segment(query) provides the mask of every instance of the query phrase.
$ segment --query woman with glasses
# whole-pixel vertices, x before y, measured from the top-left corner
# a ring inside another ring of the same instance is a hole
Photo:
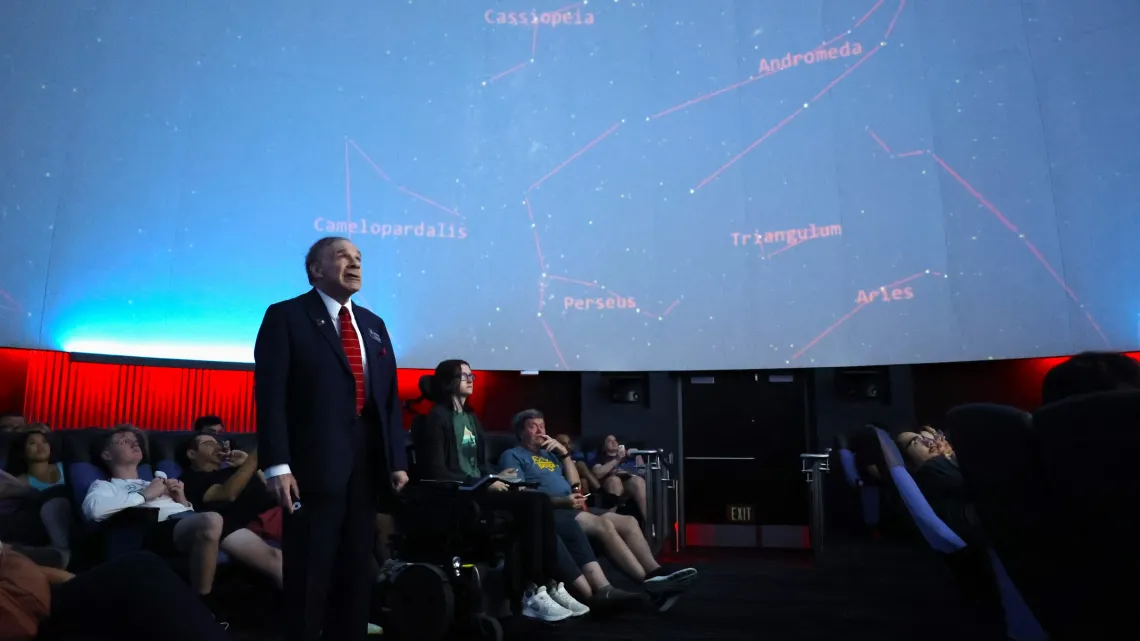
[[[523,600],[523,615],[551,623],[587,613],[589,609],[571,596],[564,586],[585,580],[559,539],[550,502],[546,495],[535,492],[513,491],[501,480],[485,481],[494,471],[487,452],[485,434],[468,401],[474,390],[475,375],[467,362],[460,360],[445,360],[438,365],[432,377],[430,400],[434,402],[419,433],[414,435],[417,473],[423,480],[456,482],[469,486],[484,482],[483,488],[475,491],[474,497],[482,508],[510,512],[519,534],[523,574],[529,585]],[[504,470],[499,477],[511,477],[514,470]]]
[[[956,460],[950,443],[942,433],[926,426],[918,432],[902,432],[896,438],[899,449],[907,461],[910,474],[935,513],[943,522],[968,543],[981,543],[984,537],[979,519],[969,498],[964,478]]]

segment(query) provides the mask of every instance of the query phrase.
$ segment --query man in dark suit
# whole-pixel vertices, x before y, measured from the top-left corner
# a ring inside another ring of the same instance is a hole
[[[297,641],[331,640],[350,641],[366,637],[372,581],[371,562],[377,505],[407,484],[405,439],[397,390],[396,362],[385,322],[368,310],[350,303],[350,297],[362,288],[361,251],[348,239],[331,237],[318,240],[306,255],[305,266],[312,291],[268,307],[255,345],[255,391],[260,459],[269,488],[285,510],[283,551],[286,639]]]

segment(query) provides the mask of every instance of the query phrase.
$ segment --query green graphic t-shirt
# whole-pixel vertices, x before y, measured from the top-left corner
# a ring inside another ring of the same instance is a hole
[[[477,478],[482,476],[478,463],[477,444],[474,423],[470,415],[463,412],[458,412],[453,415],[453,425],[455,430],[459,464],[464,476]]]

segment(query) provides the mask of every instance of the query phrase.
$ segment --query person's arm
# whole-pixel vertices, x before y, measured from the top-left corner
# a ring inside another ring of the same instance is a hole
[[[397,369],[394,349],[391,339],[384,322],[380,320],[380,332],[383,340],[388,349],[392,350],[393,367],[387,402],[388,406],[386,432],[386,441],[389,452],[390,472],[404,472],[408,471],[407,451],[406,446],[407,438],[402,416],[403,407],[399,399]]]
[[[87,519],[96,522],[104,521],[122,510],[143,505],[146,499],[140,492],[129,492],[106,481],[98,480],[91,485],[86,494],[82,506],[82,512]]]
[[[592,470],[594,475],[599,479],[603,479],[615,472],[621,462],[616,456],[613,457],[607,462],[603,464],[594,464]]]
[[[447,442],[445,430],[453,430],[454,426],[447,421],[447,414],[433,410],[428,413],[420,435],[420,442],[416,444],[417,465],[422,471],[423,478],[428,480],[468,482],[473,481],[460,472],[449,469],[446,464],[447,456]]]
[[[550,453],[560,460],[564,476],[572,487],[581,483],[576,468],[576,463],[568,451],[564,454],[560,454],[553,452]]]
[[[267,309],[257,336],[254,349],[255,366],[254,375],[258,447],[266,476],[271,477],[291,473],[286,416],[286,401],[288,390],[288,370],[290,347],[288,326],[280,304],[274,304]]]
[[[35,490],[31,486],[8,473],[0,469],[0,499],[20,498],[28,496],[32,494]]]
[[[234,502],[244,490],[258,469],[258,457],[255,450],[246,460],[224,483],[215,484],[207,488],[201,499],[202,503],[223,502]]]

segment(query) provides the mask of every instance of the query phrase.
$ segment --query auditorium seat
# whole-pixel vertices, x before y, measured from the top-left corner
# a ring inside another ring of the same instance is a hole
[[[486,446],[489,459],[496,466],[503,453],[519,445],[518,439],[513,434],[498,432],[490,432],[486,434],[487,441]]]
[[[951,409],[946,418],[947,435],[952,445],[975,508],[994,549],[1003,561],[1010,575],[1047,631],[1055,636],[1065,627],[1061,619],[1067,606],[1059,596],[1053,559],[1057,554],[1056,544],[1049,535],[1054,530],[1049,520],[1039,461],[1034,443],[1032,415],[1015,408],[990,404],[968,404]]]
[[[66,471],[66,484],[70,487],[77,520],[81,525],[79,535],[83,540],[76,550],[76,563],[81,566],[96,563],[140,549],[149,528],[157,521],[157,510],[125,510],[100,523],[87,520],[82,513],[82,505],[88,489],[97,480],[106,480],[109,476],[100,458],[104,441],[110,430],[94,428],[67,431],[62,440],[62,457]],[[148,460],[146,439],[144,433],[141,445],[144,453],[144,458],[138,469],[141,480],[152,480],[153,476]]]
[[[929,546],[936,551],[948,557],[955,555],[969,563],[973,550],[968,550],[965,541],[948,527],[935,513],[905,467],[902,456],[893,439],[882,429],[874,428],[889,473],[887,477],[896,490],[918,529]],[[983,552],[993,573],[990,580],[994,581],[1004,615],[1007,637],[1019,641],[1044,641],[1048,637],[1014,585],[997,554],[990,548]]]
[[[853,489],[855,493],[848,493],[858,505],[863,524],[868,527],[873,528],[879,524],[880,504],[880,489],[876,485],[865,483],[859,472],[854,452],[850,449],[847,436],[843,434],[836,435],[834,450],[837,454],[838,462],[842,472],[842,478],[847,487]]]
[[[186,446],[194,435],[191,431],[155,431],[147,433],[150,449],[150,455],[156,470],[164,473],[170,478],[180,478],[182,471],[183,452]]]
[[[1071,630],[1085,632],[1097,626],[1107,633],[1121,625],[1131,625],[1140,567],[1140,554],[1136,545],[1140,531],[1133,517],[1140,506],[1140,470],[1135,459],[1140,447],[1140,391],[1123,391],[1076,396],[1038,409],[1034,414],[1034,428],[1047,498],[1053,511],[1050,531],[1058,541],[1058,553],[1053,570],[1068,589],[1067,599],[1073,606]]]

